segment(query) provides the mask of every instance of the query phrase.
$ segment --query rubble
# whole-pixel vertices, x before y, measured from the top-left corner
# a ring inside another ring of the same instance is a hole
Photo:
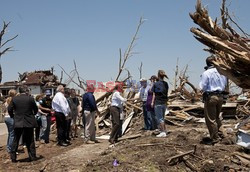
[[[206,8],[202,7],[201,0],[197,0],[196,9],[195,13],[190,13],[190,16],[193,20],[200,28],[191,28],[191,32],[195,35],[194,37],[203,44],[207,46],[210,49],[205,49],[218,57],[214,62],[214,64],[221,73],[226,76],[236,84],[242,88],[250,89],[250,72],[248,66],[250,66],[250,51],[248,35],[232,20],[225,5],[226,0],[222,0],[221,14],[220,18],[222,22],[221,27],[218,23],[218,19],[212,20]],[[229,25],[228,19],[232,22],[243,32],[244,36],[240,36],[238,32]]]

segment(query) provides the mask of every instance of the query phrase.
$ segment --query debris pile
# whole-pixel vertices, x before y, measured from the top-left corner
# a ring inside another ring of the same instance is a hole
[[[222,24],[220,26],[217,18],[213,21],[209,15],[208,10],[202,7],[201,0],[197,0],[196,10],[194,13],[190,13],[190,16],[196,24],[200,26],[200,28],[191,28],[191,32],[194,33],[196,39],[208,47],[207,51],[214,54],[218,57],[214,62],[214,64],[221,73],[226,76],[236,84],[242,88],[250,88],[250,71],[248,66],[250,66],[250,51],[248,34],[246,34],[230,16],[228,10],[225,6],[225,1],[227,0],[222,0],[221,17]],[[229,25],[228,20],[235,24],[241,32],[243,32],[244,36],[241,36]]]

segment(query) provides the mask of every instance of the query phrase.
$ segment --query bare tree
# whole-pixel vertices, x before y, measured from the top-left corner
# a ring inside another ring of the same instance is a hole
[[[119,51],[120,56],[119,61],[119,67],[118,74],[115,81],[119,81],[120,76],[124,70],[128,72],[128,77],[126,79],[122,80],[122,82],[126,82],[129,78],[131,78],[130,72],[125,68],[126,64],[126,63],[130,57],[132,57],[137,52],[133,52],[133,48],[135,47],[135,43],[137,39],[138,41],[138,35],[140,28],[144,22],[146,20],[141,17],[137,26],[136,31],[126,51],[125,52],[123,58],[122,56],[122,52],[120,48]],[[104,98],[109,96],[111,94],[111,90],[110,92],[107,92],[96,100],[97,102],[97,103],[104,99]]]
[[[120,52],[119,69],[118,74],[115,81],[118,81],[121,74],[125,69],[125,67],[127,60],[135,54],[137,53],[135,52],[133,52],[133,48],[135,47],[135,43],[138,38],[137,36],[139,32],[140,28],[144,22],[146,20],[142,18],[144,17],[141,17],[135,33],[127,49],[124,54],[123,59],[122,56],[121,48],[119,51]]]
[[[6,35],[8,26],[9,26],[10,22],[6,23],[7,22],[3,21],[3,27],[0,33],[0,60],[2,56],[3,55],[9,51],[13,51],[12,46],[8,47],[6,47],[6,44],[15,39],[18,35],[15,36],[10,38],[11,39],[4,40],[4,36]],[[2,80],[2,71],[1,62],[0,64],[0,84]]]
[[[75,60],[73,61],[74,63],[74,68],[70,73],[70,74],[67,72],[66,71],[63,67],[59,65],[59,66],[62,70],[68,77],[67,84],[65,85],[69,85],[72,82],[80,88],[85,91],[87,84],[85,80],[80,77],[77,67]],[[77,77],[77,81],[74,80],[75,76]],[[61,76],[63,75],[62,73]],[[62,78],[61,79],[62,81]]]
[[[141,80],[142,76],[142,71],[143,63],[141,62],[139,69],[138,67],[139,72],[140,76],[139,74]]]

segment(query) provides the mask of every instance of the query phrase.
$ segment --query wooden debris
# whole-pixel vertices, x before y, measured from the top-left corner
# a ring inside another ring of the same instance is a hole
[[[217,20],[213,21],[209,15],[207,10],[201,4],[201,0],[197,0],[196,11],[189,16],[193,19],[194,23],[200,26],[200,28],[191,28],[190,31],[195,35],[194,37],[203,44],[209,47],[208,51],[213,54],[217,57],[213,62],[213,63],[220,73],[226,76],[231,80],[237,85],[242,88],[250,88],[250,71],[248,66],[250,66],[250,50],[249,41],[245,33],[245,37],[241,37],[228,23],[228,19],[232,21],[232,19],[229,15],[228,10],[225,6],[225,0],[222,4],[221,13],[222,22],[222,26],[217,25]],[[237,27],[238,27],[237,23],[233,22]]]
[[[131,112],[128,117],[124,122],[122,126],[122,135],[123,135],[127,128],[134,114],[134,112]]]
[[[140,134],[135,134],[137,135],[132,135],[124,137],[119,138],[118,140],[120,141],[129,139],[133,139],[143,136]]]
[[[195,150],[190,150],[190,151],[182,153],[181,154],[170,157],[167,159],[167,162],[170,163],[174,160],[178,158],[181,158],[187,155],[195,153]]]
[[[187,167],[191,169],[192,171],[197,172],[198,170],[198,169],[195,164],[192,164],[187,158],[183,158],[183,161]]]

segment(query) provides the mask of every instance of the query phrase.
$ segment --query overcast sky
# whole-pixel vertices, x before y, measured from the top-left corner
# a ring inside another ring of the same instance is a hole
[[[143,77],[149,78],[152,74],[156,74],[158,69],[164,69],[172,82],[177,59],[179,57],[179,67],[181,71],[188,64],[188,73],[190,81],[196,86],[198,86],[199,79],[205,65],[205,59],[209,54],[203,51],[204,46],[195,40],[189,28],[196,26],[189,16],[189,12],[194,12],[195,8],[196,0],[70,0],[0,0],[0,21],[11,22],[6,39],[17,34],[20,35],[8,45],[14,46],[15,52],[10,52],[2,57],[1,62],[3,70],[3,82],[18,79],[18,72],[22,73],[26,71],[49,69],[54,66],[57,75],[60,76],[61,70],[59,64],[69,73],[74,67],[73,60],[76,60],[79,72],[82,78],[89,80],[104,81],[115,79],[118,72],[119,48],[124,52],[128,46],[137,27],[140,17],[143,16],[147,21],[142,25],[134,51],[139,53],[130,58],[126,66],[129,69],[135,80],[139,80],[139,72],[138,68],[143,61]],[[249,21],[250,17],[249,12],[250,0],[228,0],[229,9],[234,19],[246,32],[250,31]],[[203,0],[203,4],[207,7],[213,19],[219,15],[219,9],[221,4],[221,0]]]

